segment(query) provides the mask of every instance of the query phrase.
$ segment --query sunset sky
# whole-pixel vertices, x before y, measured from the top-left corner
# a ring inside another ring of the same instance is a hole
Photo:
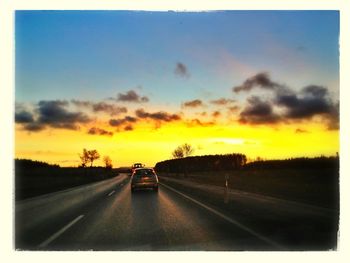
[[[171,153],[179,144],[190,143],[195,149],[194,155],[237,153],[244,153],[250,159],[261,158],[270,159],[306,156],[335,155],[339,147],[339,13],[335,11],[232,11],[198,12],[74,11],[15,11],[15,73],[16,77],[15,96],[15,152],[16,158],[26,158],[54,163],[64,166],[79,166],[79,155],[83,149],[97,149],[102,156],[109,155],[115,167],[126,166],[138,161],[152,167],[156,162],[171,158]],[[102,165],[102,159],[95,164]]]

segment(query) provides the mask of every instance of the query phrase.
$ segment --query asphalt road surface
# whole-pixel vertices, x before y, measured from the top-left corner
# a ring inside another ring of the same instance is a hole
[[[227,215],[204,203],[165,185],[160,185],[159,192],[147,191],[138,191],[131,194],[128,177],[120,177],[111,181],[105,191],[91,200],[77,204],[63,213],[51,213],[52,216],[28,227],[23,227],[30,218],[35,216],[32,208],[28,208],[27,212],[19,210],[20,204],[16,212],[16,233],[15,248],[21,250],[102,250],[107,251],[111,250],[124,251],[153,250],[198,251],[209,250],[213,251],[260,250],[289,250],[281,244],[246,226],[242,220],[236,221],[233,214]],[[35,214],[44,213],[48,210],[43,203],[36,206]],[[29,209],[32,213],[29,217]]]

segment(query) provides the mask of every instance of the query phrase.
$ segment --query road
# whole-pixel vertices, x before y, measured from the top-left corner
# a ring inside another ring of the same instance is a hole
[[[160,185],[159,193],[148,191],[139,191],[131,194],[129,182],[127,177],[120,177],[109,182],[105,189],[94,198],[86,202],[78,202],[63,212],[51,213],[51,217],[25,226],[35,214],[46,213],[47,209],[41,198],[33,200],[40,203],[33,207],[25,209],[32,201],[16,206],[16,248],[22,250],[116,250],[121,251],[156,250],[194,251],[203,250],[225,251],[246,250],[289,250],[283,245],[245,225],[243,220],[237,221],[232,214],[227,215],[223,212],[170,187],[165,184]]]

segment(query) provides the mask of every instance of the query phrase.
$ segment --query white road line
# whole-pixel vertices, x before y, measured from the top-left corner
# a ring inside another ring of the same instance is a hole
[[[115,192],[115,190],[114,190],[107,195],[110,196],[114,194]]]
[[[84,217],[84,215],[80,215],[64,227],[50,237],[39,245],[38,248],[43,248],[45,247],[57,238],[72,226],[76,223],[82,218]]]
[[[256,232],[248,227],[233,219],[210,207],[194,199],[183,193],[182,193],[175,189],[163,183],[159,183],[163,186],[169,189],[191,201],[211,212],[234,225],[248,232],[254,236],[267,243],[281,250],[285,250],[285,248],[284,247]]]

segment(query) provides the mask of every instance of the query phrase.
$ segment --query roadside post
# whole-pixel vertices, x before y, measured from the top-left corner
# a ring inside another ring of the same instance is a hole
[[[224,203],[227,204],[229,200],[228,185],[229,175],[227,174],[225,174],[225,184],[224,199]]]

